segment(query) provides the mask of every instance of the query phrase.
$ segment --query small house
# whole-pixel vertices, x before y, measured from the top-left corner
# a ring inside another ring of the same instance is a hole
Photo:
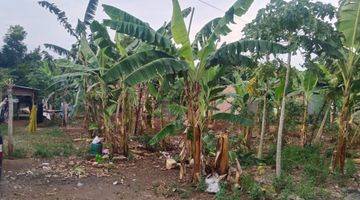
[[[28,119],[30,115],[30,111],[32,107],[33,104],[38,105],[38,116],[41,123],[42,119],[42,106],[38,100],[37,98],[40,90],[39,89],[27,87],[23,86],[13,85],[11,90],[9,86],[4,88],[2,95],[3,93],[2,101],[8,97],[11,91],[14,105],[14,119]],[[0,119],[6,119],[7,108],[8,102],[0,109]]]

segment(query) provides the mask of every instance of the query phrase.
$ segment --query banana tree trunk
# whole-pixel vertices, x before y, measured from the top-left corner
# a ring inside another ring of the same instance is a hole
[[[330,125],[332,126],[334,124],[335,118],[336,108],[336,104],[333,102],[332,101],[330,112]]]
[[[194,162],[194,166],[193,179],[195,182],[199,182],[201,179],[201,141],[202,132],[201,129],[199,125],[197,125],[193,128],[195,128],[194,135],[194,156],[193,154]]]
[[[116,123],[115,126],[115,134],[112,135],[113,137],[112,147],[113,153],[122,153],[120,152],[121,146],[121,123],[120,114],[120,110],[122,106],[122,102],[121,99],[122,95],[121,94],[118,98],[117,102],[117,106],[115,116]]]
[[[145,102],[146,114],[146,123],[147,129],[154,129],[154,118],[153,120],[154,116],[154,112],[153,97],[149,94]]]
[[[89,130],[89,115],[90,111],[89,106],[87,101],[85,99],[84,106],[84,115],[83,124],[83,128],[85,132],[86,133],[92,138],[93,136],[91,132]]]
[[[348,127],[348,123],[350,104],[350,87],[345,86],[344,94],[343,99],[343,104],[339,118],[339,131],[338,142],[335,154],[335,157],[333,161],[333,170],[337,169],[338,168],[342,174],[343,173],[344,173],[345,160],[346,152],[346,143]]]
[[[245,144],[250,151],[251,149],[251,145],[252,133],[253,131],[252,126],[248,126],[246,127],[245,128],[245,140],[246,138]]]
[[[202,133],[200,117],[199,96],[201,88],[200,83],[196,82],[191,84],[188,81],[186,84],[186,88],[188,109],[187,118],[190,125],[190,127],[193,133],[193,157],[194,161],[193,174],[193,181],[195,182],[199,182],[201,178],[201,151],[202,147],[201,143]]]
[[[138,134],[139,125],[141,120],[141,116],[142,106],[143,108],[142,104],[144,89],[145,86],[142,84],[140,84],[140,89],[139,94],[138,103],[136,111],[135,123],[134,132],[135,135]]]
[[[308,108],[308,104],[305,96],[304,98],[304,108],[302,124],[301,135],[300,134],[301,140],[301,146],[304,147],[306,145],[307,141],[307,135],[306,130],[307,132],[307,122]]]
[[[125,90],[123,95],[122,102],[121,120],[121,143],[122,153],[124,156],[128,156],[128,146],[127,139],[128,141],[127,134],[127,130],[126,107],[126,103],[127,93]]]
[[[218,140],[217,151],[216,157],[215,160],[215,164],[216,170],[219,175],[223,175],[228,173],[229,165],[229,141],[228,134],[226,133],[222,133]]]
[[[331,106],[327,106],[329,107],[327,108],[322,120],[321,124],[314,139],[313,143],[317,144],[319,143],[324,130],[328,115],[329,115],[329,112],[331,108]]]
[[[90,107],[88,100],[87,93],[87,79],[85,75],[84,78],[84,86],[83,84],[84,90],[84,114],[83,127],[86,134],[87,132],[91,139],[93,136],[93,135],[89,130],[89,129]]]
[[[261,128],[260,141],[258,151],[258,156],[257,154],[258,159],[262,159],[263,145],[264,137],[266,129],[266,123],[267,107],[267,89],[266,91],[263,98],[263,103],[262,120]]]
[[[276,176],[279,177],[280,177],[281,173],[281,159],[282,147],[283,133],[285,118],[286,95],[287,88],[288,88],[290,72],[291,68],[291,53],[288,53],[288,59],[286,67],[286,73],[285,82],[282,100],[280,114],[279,124],[277,137],[277,141],[276,160]]]

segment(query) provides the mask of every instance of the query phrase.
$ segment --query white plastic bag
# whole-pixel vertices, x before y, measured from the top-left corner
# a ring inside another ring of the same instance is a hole
[[[93,139],[92,144],[97,144],[101,142],[101,139],[97,136]]]

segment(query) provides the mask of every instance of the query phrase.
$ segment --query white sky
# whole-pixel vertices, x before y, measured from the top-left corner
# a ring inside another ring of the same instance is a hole
[[[68,34],[58,22],[55,16],[50,13],[39,5],[36,0],[0,0],[0,37],[2,38],[5,34],[10,25],[14,25],[18,24],[24,27],[28,34],[25,42],[30,50],[35,48],[45,43],[52,43],[68,49],[75,42],[74,38]],[[96,15],[96,19],[100,21],[105,18],[107,18],[102,9],[102,4],[108,4],[119,8],[149,23],[154,29],[158,28],[171,18],[172,6],[171,0],[100,0],[98,9]],[[195,7],[195,11],[193,25],[191,29],[192,38],[198,30],[205,24],[212,19],[216,17],[223,16],[223,12],[206,5],[198,0],[179,0],[183,9],[187,7]],[[271,0],[255,0],[248,12],[240,18],[236,18],[236,25],[231,26],[233,32],[224,38],[225,41],[230,42],[241,39],[242,35],[241,31],[245,24],[252,21],[255,17],[258,10],[264,7]],[[75,27],[78,19],[83,19],[85,10],[87,5],[88,0],[49,0],[57,5],[61,10],[65,11],[70,23]],[[203,0],[225,11],[233,4],[234,0]],[[325,3],[331,3],[336,6],[339,0],[319,0]],[[302,62],[301,56],[293,60],[298,63]],[[4,43],[1,38],[0,46]]]

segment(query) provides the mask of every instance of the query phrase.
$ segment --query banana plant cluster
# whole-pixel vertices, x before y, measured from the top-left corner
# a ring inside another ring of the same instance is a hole
[[[146,97],[150,96],[158,100],[163,99],[161,92],[170,92],[164,87],[169,84],[173,87],[180,84],[182,91],[179,96],[180,100],[168,105],[168,109],[177,117],[175,121],[165,126],[149,143],[156,144],[167,136],[185,131],[188,142],[189,156],[194,160],[193,173],[193,181],[199,181],[202,174],[202,144],[203,133],[211,119],[217,120],[228,119],[246,126],[249,122],[241,118],[238,114],[220,113],[212,115],[217,100],[227,97],[221,93],[225,88],[227,84],[222,81],[225,72],[232,73],[228,68],[236,70],[242,67],[249,67],[257,65],[255,60],[245,54],[249,52],[260,54],[278,54],[288,52],[287,48],[277,43],[263,40],[241,40],[218,47],[222,37],[230,32],[229,24],[235,23],[235,17],[244,15],[254,0],[238,0],[226,11],[224,16],[210,21],[197,33],[192,43],[189,38],[189,30],[185,24],[184,18],[190,14],[190,9],[181,10],[178,0],[173,0],[173,13],[171,21],[157,30],[153,29],[149,24],[122,10],[109,5],[103,5],[104,12],[109,16],[102,23],[95,21],[88,23],[91,31],[88,38],[85,33],[80,36],[77,56],[69,66],[74,71],[60,76],[63,78],[76,80],[78,90],[84,106],[86,130],[93,129],[98,131],[112,145],[114,153],[121,153],[125,155],[129,153],[128,142],[129,134],[133,133],[138,123],[138,115],[134,116],[142,102],[140,98],[140,88],[145,87],[147,91]],[[116,32],[115,38],[111,39],[107,31],[108,27]]]

